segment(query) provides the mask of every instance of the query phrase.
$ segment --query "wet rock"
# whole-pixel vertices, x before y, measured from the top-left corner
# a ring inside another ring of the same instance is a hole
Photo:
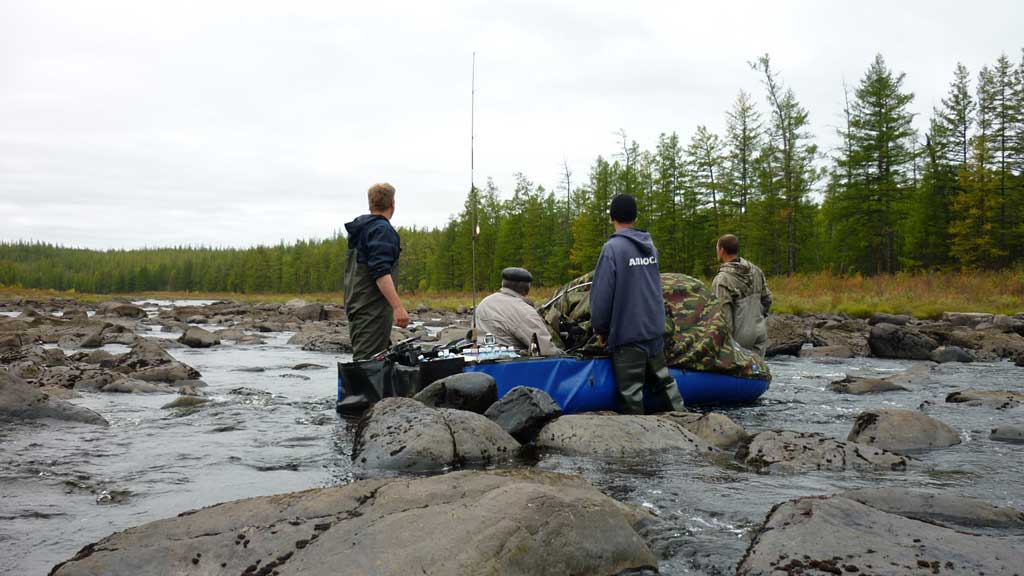
[[[429,406],[471,411],[482,415],[493,404],[497,401],[497,386],[494,378],[487,374],[479,372],[469,372],[456,374],[443,378],[432,383],[415,395],[415,399]]]
[[[53,568],[53,576],[90,574],[148,576],[160,574],[301,574],[312,576],[344,573],[401,576],[413,574],[527,574],[543,576],[578,574],[610,575],[657,568],[657,559],[637,531],[650,516],[612,500],[578,477],[533,470],[465,471],[419,479],[372,479],[341,486],[229,502],[123,531],[83,548],[75,557]]]
[[[203,324],[207,324],[209,321],[205,316],[201,315],[197,315],[193,316],[190,316],[186,318],[184,322],[190,325]]]
[[[893,391],[904,391],[909,390],[911,386],[919,386],[931,379],[930,366],[919,365],[902,372],[882,377],[861,376],[854,374],[850,374],[840,380],[832,382],[828,387],[835,392],[855,395]]]
[[[213,333],[222,340],[239,340],[247,336],[246,332],[239,328],[232,327],[219,330]]]
[[[829,389],[840,393],[858,395],[894,391],[905,391],[909,389],[885,378],[868,378],[853,376],[847,376],[841,380],[830,382]]]
[[[1019,407],[1024,401],[1024,393],[1008,391],[993,391],[985,390],[967,389],[949,394],[946,398],[946,403],[963,403],[974,406],[984,406],[999,409],[1009,409]]]
[[[768,316],[768,348],[766,352],[767,358],[781,355],[798,356],[804,344],[810,341],[809,333],[810,329],[803,320],[796,316],[772,314]]]
[[[687,412],[670,412],[659,415],[679,424],[706,442],[720,449],[727,449],[734,448],[750,436],[744,428],[726,416],[721,414],[712,412],[703,414]]]
[[[101,391],[111,393],[139,394],[160,393],[168,393],[173,391],[169,386],[163,384],[129,378],[123,378],[112,382],[102,387]]]
[[[990,361],[1005,358],[1015,358],[1024,353],[1024,337],[1015,333],[1009,333],[996,329],[976,330],[963,327],[957,327],[946,324],[933,324],[920,327],[921,331],[945,346],[955,346],[965,349],[973,356],[976,361]]]
[[[15,333],[0,333],[0,351],[11,349],[16,349],[28,344],[30,341],[21,334]]]
[[[181,395],[173,401],[162,406],[163,409],[188,408],[204,405],[212,401],[209,398],[190,395]]]
[[[153,382],[172,382],[182,380],[198,379],[201,375],[197,370],[183,363],[177,361],[156,342],[149,340],[140,340],[132,348],[130,352],[119,357],[115,365],[115,369],[136,379]]]
[[[718,456],[719,450],[679,424],[661,416],[645,415],[618,415],[577,414],[563,416],[546,425],[537,436],[536,447],[573,456],[586,456],[602,458],[621,458],[640,457],[668,451],[676,451],[713,456]]]
[[[406,471],[434,471],[453,466],[494,464],[507,461],[514,457],[519,447],[518,443],[495,423],[479,414],[457,410],[431,408],[418,401],[407,398],[386,398],[373,406],[362,418],[356,432],[353,447],[352,460],[361,468],[373,470]]]
[[[302,321],[307,321],[309,322],[327,320],[327,315],[323,304],[319,303],[311,303],[292,309],[289,313],[293,316]]]
[[[278,375],[280,378],[301,380],[305,381],[309,381],[310,377],[304,375],[298,374],[294,374],[286,373]]]
[[[328,368],[326,366],[313,363],[301,363],[295,365],[290,368],[293,370],[299,371],[314,370],[319,370]]]
[[[933,362],[940,363],[948,363],[952,362],[969,363],[974,361],[973,356],[965,350],[957,346],[941,346],[932,351],[930,358]]]
[[[338,353],[350,353],[352,350],[351,340],[347,328],[342,328],[335,332],[311,334],[303,338],[304,342],[301,345],[301,349],[307,351]],[[289,343],[297,343],[293,342],[299,335],[298,333],[289,340]]]
[[[107,302],[100,305],[97,310],[97,315],[104,316],[113,316],[117,317],[141,319],[147,317],[146,311],[142,308],[133,304],[122,302]]]
[[[918,576],[922,574],[1015,574],[1024,563],[1024,553],[1013,541],[972,535],[882,511],[842,496],[802,498],[777,505],[769,514],[737,569],[737,576],[781,574],[882,574],[894,576]]]
[[[871,352],[876,356],[886,358],[912,359],[925,360],[930,359],[931,351],[938,347],[938,343],[932,338],[909,326],[898,326],[891,324],[879,324],[872,327],[869,334],[868,342]]]
[[[853,351],[849,346],[843,345],[838,345],[834,346],[817,346],[809,348],[802,348],[799,353],[799,357],[812,358],[853,358],[855,355]]]
[[[1005,425],[992,429],[990,435],[990,439],[998,441],[1013,443],[1024,443],[1024,426],[1017,426]]]
[[[879,409],[863,412],[857,416],[847,440],[877,447],[887,450],[901,453],[938,448],[942,448],[960,444],[960,437],[956,430],[946,424],[919,411],[898,409]]]
[[[841,493],[842,496],[882,511],[925,522],[966,527],[1011,528],[1024,528],[1024,513],[1015,509],[998,507],[981,499],[942,494],[935,494],[900,488],[868,488]]]
[[[843,442],[815,433],[773,430],[758,433],[741,444],[736,453],[737,461],[762,471],[773,472],[797,472],[807,470],[835,470],[856,469],[905,470],[908,463],[907,458],[880,448],[852,442]]]
[[[0,418],[22,420],[50,418],[60,420],[102,425],[109,425],[102,416],[87,408],[81,407],[51,396],[0,368]]]
[[[982,323],[991,323],[994,315],[986,313],[944,312],[942,316],[943,321],[954,326],[963,326],[973,328]]]
[[[220,339],[214,334],[200,327],[192,326],[187,329],[177,341],[192,348],[208,348],[221,343]]]
[[[899,326],[907,325],[909,323],[914,319],[908,315],[896,315],[884,313],[876,313],[868,320],[868,324],[871,326],[884,323]]]
[[[76,357],[75,360],[89,364],[98,365],[103,365],[112,366],[118,357],[104,350],[95,350],[86,354],[84,353]]]
[[[545,392],[536,388],[524,386],[518,386],[513,388],[499,400],[488,407],[483,415],[495,422],[519,442],[524,444],[533,441],[537,434],[548,422],[562,414],[560,406]]]

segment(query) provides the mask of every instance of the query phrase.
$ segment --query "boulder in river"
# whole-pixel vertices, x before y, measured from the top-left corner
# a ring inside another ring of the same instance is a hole
[[[772,314],[768,316],[768,346],[765,357],[772,357],[782,355],[799,356],[804,343],[809,342],[809,328],[799,317],[786,315]]]
[[[907,391],[907,388],[886,378],[868,378],[849,375],[842,379],[833,382],[829,385],[829,389],[839,393],[858,395],[894,391]]]
[[[548,422],[561,415],[562,411],[558,403],[542,390],[526,386],[515,386],[499,400],[488,407],[484,414],[488,418],[495,422],[518,441],[524,444],[533,441],[537,434]]]
[[[190,326],[178,339],[179,342],[191,348],[208,348],[221,343],[220,337],[198,326]]]
[[[890,576],[919,576],[923,574],[991,575],[1000,574],[1019,574],[1024,562],[1024,551],[1013,541],[970,534],[888,512],[840,495],[829,497],[807,497],[785,502],[774,507],[755,536],[736,572],[738,576],[789,574],[884,574]]]
[[[401,576],[413,574],[527,574],[545,576],[636,573],[657,568],[657,559],[638,532],[650,515],[614,501],[578,477],[533,470],[490,471],[462,471],[428,478],[366,480],[345,485],[229,502],[119,532],[86,547],[69,560],[54,567],[51,575],[155,576],[165,574],[296,574],[322,576],[344,573]]]
[[[949,346],[941,346],[932,351],[929,358],[934,362],[939,363],[949,363],[953,362],[966,363],[974,362],[974,356],[959,346]]]
[[[190,366],[176,360],[155,341],[144,339],[136,343],[128,353],[119,357],[114,365],[116,370],[138,380],[168,382],[197,379],[201,376],[199,372]]]
[[[929,336],[909,326],[900,326],[882,323],[872,327],[869,333],[868,344],[873,355],[884,358],[910,359],[925,360],[930,359],[931,352],[938,347],[938,343]]]
[[[805,470],[835,470],[855,469],[906,470],[908,458],[883,449],[854,442],[842,442],[817,433],[772,430],[758,433],[741,444],[736,453],[737,461],[765,472],[797,472]]]
[[[883,313],[876,313],[868,320],[868,324],[872,326],[884,323],[899,326],[904,326],[911,322],[914,319],[908,315],[898,315]]]
[[[628,415],[576,414],[563,416],[546,425],[537,436],[536,444],[539,448],[573,456],[587,456],[599,458],[629,458],[640,457],[668,451],[674,451],[713,456],[719,455],[719,450],[681,425],[666,418],[650,415]]]
[[[144,309],[136,305],[130,303],[116,302],[107,302],[100,305],[97,310],[97,315],[139,319],[146,318],[147,314]]]
[[[443,408],[435,409],[409,398],[392,397],[383,399],[368,410],[359,423],[353,444],[352,459],[360,468],[374,470],[405,471],[434,471],[454,466],[495,464],[511,460],[521,446],[499,426],[484,416],[471,412]]]
[[[1009,391],[998,391],[969,389],[949,393],[946,398],[946,403],[962,403],[974,406],[985,406],[998,409],[1006,409],[1015,408],[1024,403],[1024,393]]]
[[[352,352],[352,346],[350,337],[347,328],[340,328],[334,331],[314,333],[310,334],[298,333],[289,340],[289,344],[300,344],[302,350],[309,351],[337,353],[347,353]],[[296,340],[301,338],[301,342]]]
[[[431,407],[465,410],[482,414],[493,404],[497,401],[497,386],[493,377],[488,374],[480,372],[467,372],[452,375],[438,380],[430,384],[414,396],[415,399]]]
[[[959,434],[950,426],[919,411],[899,409],[877,409],[863,412],[857,416],[847,440],[878,447],[887,450],[901,453],[953,446],[962,443]]]
[[[708,413],[676,412],[670,412],[659,415],[679,424],[703,440],[720,449],[728,449],[733,448],[750,436],[744,428],[725,415],[713,412]]]
[[[980,527],[1024,529],[1024,513],[1015,509],[995,506],[986,501],[975,498],[923,492],[901,488],[865,488],[844,493],[840,495],[876,509],[925,522],[974,528]]]
[[[0,417],[5,418],[22,420],[47,418],[108,426],[106,419],[92,410],[55,398],[9,373],[0,367]]]
[[[846,359],[855,357],[854,351],[848,345],[830,345],[826,346],[818,346],[807,348],[802,348],[799,352],[799,356],[803,358],[841,358]]]
[[[1013,443],[1024,443],[1024,426],[1003,425],[993,429],[990,434],[990,439],[997,441]]]

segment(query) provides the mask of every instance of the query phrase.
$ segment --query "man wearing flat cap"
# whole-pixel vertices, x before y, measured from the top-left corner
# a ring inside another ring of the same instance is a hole
[[[611,352],[613,368],[618,388],[621,411],[628,414],[644,414],[646,395],[651,411],[683,411],[683,401],[675,381],[668,371],[664,355],[664,338],[666,318],[658,261],[658,253],[650,234],[634,227],[637,216],[637,207],[634,197],[620,193],[611,200],[609,212],[615,231],[604,244],[594,274],[590,293],[591,323],[600,343],[606,343]]]
[[[478,343],[482,343],[487,334],[493,335],[498,346],[510,346],[518,350],[529,350],[535,339],[541,355],[546,356],[558,355],[562,352],[553,341],[546,324],[535,308],[525,298],[531,288],[532,276],[526,269],[511,267],[502,270],[502,286],[500,290],[482,300],[476,309],[475,318],[475,329]]]

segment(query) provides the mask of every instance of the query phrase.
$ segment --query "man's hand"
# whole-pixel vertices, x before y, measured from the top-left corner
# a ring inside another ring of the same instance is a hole
[[[404,306],[400,305],[397,307],[393,308],[394,316],[394,323],[399,327],[403,328],[407,327],[410,321],[409,315]]]
[[[598,346],[603,347],[601,348],[605,347],[606,343],[605,344],[605,339],[602,335],[598,335],[597,334],[596,339]]]

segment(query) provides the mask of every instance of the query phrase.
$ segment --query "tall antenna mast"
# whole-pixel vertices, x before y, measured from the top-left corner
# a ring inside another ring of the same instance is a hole
[[[470,192],[473,203],[472,255],[472,281],[473,297],[472,318],[473,322],[472,328],[475,340],[476,338],[476,324],[475,320],[477,300],[477,264],[476,253],[477,239],[479,235],[478,200],[475,187],[475,159],[474,155],[475,139],[475,50],[472,55],[471,98],[471,186]]]

